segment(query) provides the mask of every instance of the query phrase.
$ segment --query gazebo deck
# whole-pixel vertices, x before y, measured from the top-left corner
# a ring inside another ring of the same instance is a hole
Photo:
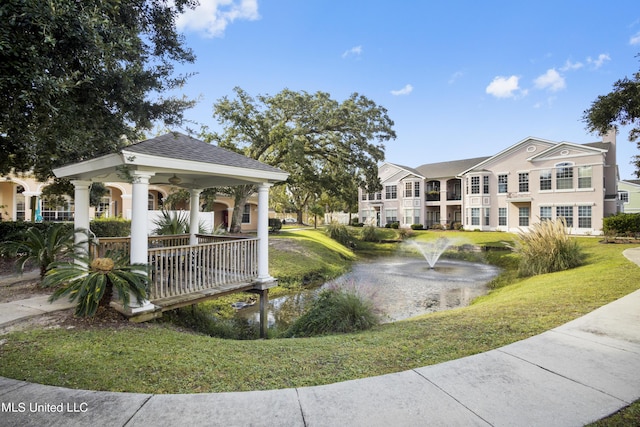
[[[157,309],[143,313],[128,312],[115,304],[116,308],[129,316],[131,321],[141,322],[162,316],[163,312],[238,292],[255,292],[260,293],[278,284],[275,280],[267,283],[256,283],[257,276],[257,251],[258,239],[234,236],[198,235],[198,245],[189,245],[189,235],[149,236],[148,264],[149,268],[149,286],[147,298]],[[103,256],[109,251],[121,251],[128,252],[130,243],[129,238],[99,238],[98,256]]]

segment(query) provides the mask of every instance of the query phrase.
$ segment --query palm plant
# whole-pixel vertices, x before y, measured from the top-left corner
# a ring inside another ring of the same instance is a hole
[[[74,230],[64,224],[54,224],[44,231],[36,227],[29,227],[19,239],[0,243],[0,251],[5,255],[11,257],[16,257],[16,269],[22,274],[25,268],[28,263],[34,263],[40,268],[40,277],[43,279],[50,264],[59,259],[72,253],[74,249]]]
[[[154,220],[155,230],[154,228],[154,233],[158,235],[171,235],[188,234],[190,231],[190,218],[188,213],[183,211],[179,212],[172,212],[163,209],[161,212],[162,216]],[[199,232],[205,235],[208,231],[202,221],[199,225]]]
[[[114,289],[125,307],[129,307],[131,296],[134,296],[140,305],[146,297],[146,289],[148,277],[146,264],[130,264],[126,256],[120,252],[108,252],[105,257],[92,259],[88,254],[74,254],[72,261],[53,263],[47,273],[43,282],[44,286],[57,288],[48,300],[53,301],[67,295],[70,301],[77,301],[75,312],[76,316],[94,316],[99,306],[109,306]]]

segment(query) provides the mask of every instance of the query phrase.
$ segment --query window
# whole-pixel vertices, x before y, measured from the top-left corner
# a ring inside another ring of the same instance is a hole
[[[247,224],[251,222],[251,218],[250,214],[251,210],[251,205],[249,204],[245,204],[243,208],[242,219],[242,221],[240,221],[244,224]]]
[[[26,208],[25,198],[23,194],[25,190],[23,186],[19,185],[16,188],[16,220],[21,221],[25,220],[25,216]]]
[[[412,187],[413,188],[412,182],[406,182],[405,184],[405,188],[404,197],[407,198],[412,197],[413,193]]]
[[[498,208],[498,225],[501,226],[506,226],[507,224],[507,208]]]
[[[578,168],[578,188],[592,188],[592,166],[582,166]]]
[[[483,194],[489,194],[489,176],[483,176]]]
[[[518,180],[519,184],[518,191],[521,192],[529,192],[529,174],[528,172],[518,173]]]
[[[471,208],[471,225],[480,225],[480,208]]]
[[[540,189],[541,191],[546,190],[552,190],[552,174],[551,170],[544,170],[540,171]]]
[[[550,206],[544,206],[540,207],[540,219],[541,221],[550,220],[552,219],[552,207]]]
[[[111,201],[111,197],[109,196],[105,196],[107,197],[102,197],[96,208],[96,217],[99,218],[106,218],[112,216],[111,213],[110,209]]]
[[[398,221],[397,216],[397,209],[393,208],[395,209],[385,209],[385,218],[386,224],[389,224]]]
[[[578,206],[578,228],[591,228],[591,224],[592,206]]]
[[[571,163],[565,163],[567,162],[556,165],[556,189],[573,189],[573,168]]]
[[[624,203],[628,203],[629,201],[629,192],[625,190],[618,192],[618,199]]]
[[[506,174],[500,174],[502,175],[498,175],[498,193],[507,193],[508,191],[508,175]]]
[[[526,227],[524,226],[529,226],[530,207],[520,207],[519,210],[519,226]]]
[[[414,183],[414,197],[419,198],[420,196],[420,183],[421,182],[417,181],[415,182]]]
[[[361,200],[364,201],[368,200],[367,199],[367,194],[365,190],[363,189],[360,191],[362,192],[361,196]]]
[[[385,199],[389,200],[390,199],[397,199],[397,186],[395,185],[389,185],[385,187]]]
[[[480,177],[476,176],[475,177],[471,177],[471,194],[479,194],[480,192]]]
[[[41,214],[44,221],[68,221],[72,220],[73,204],[69,196],[59,196],[61,197],[45,198],[42,199],[42,210]]]
[[[573,227],[573,206],[557,206],[556,209],[556,217],[559,218],[564,218],[566,223],[567,228],[568,227]]]
[[[484,208],[484,224],[485,226],[489,226],[490,224],[490,208]]]
[[[368,200],[371,201],[375,200],[375,193],[369,193],[368,196]]]
[[[420,210],[418,209],[405,209],[404,212],[404,224],[417,224],[421,223],[420,218]]]
[[[375,199],[378,200],[382,200],[382,193],[380,192],[376,192],[375,195]]]
[[[147,209],[150,210],[155,210],[155,198],[153,193],[149,191],[148,196],[148,205]]]

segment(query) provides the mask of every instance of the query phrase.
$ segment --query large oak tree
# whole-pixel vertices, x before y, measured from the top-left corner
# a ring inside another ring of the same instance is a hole
[[[384,143],[396,137],[393,127],[393,121],[388,117],[387,110],[362,95],[354,93],[342,102],[333,99],[325,92],[308,93],[304,91],[297,92],[286,89],[275,95],[259,95],[254,98],[240,88],[234,88],[235,98],[223,97],[214,104],[214,116],[223,127],[223,132],[208,135],[208,139],[216,142],[219,146],[232,149],[251,157],[289,172],[287,190],[298,214],[298,222],[302,222],[302,212],[324,192],[346,202],[357,197],[357,187],[364,188],[371,192],[381,188],[377,172],[377,164],[384,159]],[[248,186],[236,199],[236,207],[240,207],[255,188]],[[235,208],[234,213],[241,211]]]
[[[637,140],[640,136],[640,71],[635,73],[631,79],[625,77],[619,80],[614,83],[612,92],[606,95],[600,95],[583,114],[583,121],[587,124],[587,129],[591,132],[597,132],[603,135],[614,125],[620,125],[624,126],[631,125],[632,127],[629,133],[629,140],[633,142],[636,141],[640,150],[640,141]],[[640,177],[640,156],[634,156],[634,163],[636,167],[636,176]]]
[[[162,98],[162,93],[181,86],[188,76],[174,75],[174,63],[194,62],[194,56],[176,30],[175,21],[179,13],[198,4],[195,0],[3,0],[0,4],[0,152],[0,173],[33,170],[40,179],[50,176],[53,167],[107,153],[139,137],[142,130],[150,129],[156,120],[171,126],[182,122],[184,110],[193,104],[188,99]]]

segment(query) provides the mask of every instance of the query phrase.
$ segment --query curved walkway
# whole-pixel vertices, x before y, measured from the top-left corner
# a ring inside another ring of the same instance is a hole
[[[640,398],[640,290],[571,322],[539,335],[484,353],[444,363],[387,375],[321,386],[251,392],[163,395],[86,391],[34,384],[0,377],[0,426],[96,425],[105,426],[154,426],[177,425],[240,426],[414,426],[430,425],[457,426],[580,426],[604,417]],[[640,248],[624,251],[625,256],[640,265]]]

